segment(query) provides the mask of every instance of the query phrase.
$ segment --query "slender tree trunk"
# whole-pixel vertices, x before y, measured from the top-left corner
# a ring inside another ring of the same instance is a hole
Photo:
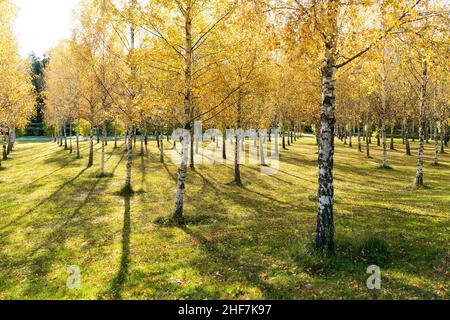
[[[91,126],[90,133],[90,139],[89,144],[90,142],[89,152],[88,167],[91,167],[93,164],[93,158],[94,140],[94,130],[93,126]]]
[[[410,144],[409,139],[409,130],[407,126],[405,129],[405,141],[406,155],[410,156],[412,155],[411,152]]]
[[[240,172],[240,136],[237,132],[236,134],[235,143],[235,148],[234,171],[234,179],[237,186],[242,186],[242,184]]]
[[[162,134],[162,132],[158,137],[158,138],[160,141],[160,147],[159,145],[160,153],[160,162],[163,163],[164,163],[164,138]]]
[[[285,132],[283,130],[282,135],[282,147],[285,151],[287,149],[286,146],[285,136]]]
[[[7,150],[7,155],[9,155],[13,148],[13,130],[10,128],[8,128],[8,133]]]
[[[193,52],[192,29],[192,0],[187,0],[187,1],[183,10],[184,20],[185,25],[184,26],[185,35],[184,40],[184,93],[184,112],[185,128],[191,132],[191,120],[192,112],[191,114],[192,92],[192,78],[193,74],[192,65],[193,61],[192,56]],[[187,167],[187,162],[188,160],[184,145],[182,145],[182,160],[179,167],[176,192],[176,196],[172,219],[178,224],[183,224],[184,222],[183,211],[184,197],[186,185]],[[183,137],[183,144],[189,145],[189,141],[185,141]]]
[[[104,123],[102,126],[102,137],[101,156],[101,171],[100,175],[103,176],[105,175],[105,155],[106,137],[106,126]]]
[[[157,139],[157,147],[159,150],[160,146],[160,141],[157,137],[156,141]],[[156,136],[159,137],[159,132],[156,132]]]
[[[440,142],[440,153],[443,154],[445,153],[445,142],[444,144],[445,136],[445,127],[442,121],[441,123]]]
[[[275,155],[279,155],[279,139],[278,130],[274,136],[274,153]]]
[[[69,146],[70,154],[74,153],[73,152],[72,136],[72,120],[69,124]]]
[[[435,144],[434,161],[434,165],[436,165],[436,167],[439,163],[439,147],[438,132],[438,128],[437,123],[435,123],[434,128],[434,140]]]
[[[7,160],[8,159],[7,150],[7,142],[6,133],[7,129],[3,129],[2,132],[2,150],[3,150],[2,154],[2,158],[3,160]]]
[[[402,139],[402,144],[405,145],[405,125],[403,122],[401,131]]]
[[[424,158],[423,160],[424,152],[424,130],[423,132],[424,125],[425,105],[427,92],[426,89],[428,80],[427,67],[427,62],[423,58],[422,67],[422,82],[421,89],[420,106],[420,110],[419,114],[420,118],[419,125],[419,144],[418,159],[418,163],[416,177],[416,186],[424,186],[424,175],[423,168]]]
[[[59,127],[59,146],[62,146],[63,144],[63,129],[61,124]]]
[[[68,150],[67,134],[67,123],[65,122],[63,126],[64,136],[64,150]]]
[[[118,122],[114,121],[114,149],[117,149],[118,145],[117,144],[117,123]]]
[[[321,249],[325,248],[330,252],[334,252],[334,219],[333,214],[334,192],[333,172],[334,162],[334,154],[335,116],[335,99],[336,57],[337,9],[330,8],[333,20],[332,23],[333,27],[331,38],[326,41],[325,48],[325,56],[322,71],[322,96],[320,138],[318,161],[319,166],[318,209],[316,236],[316,248]]]
[[[383,167],[386,168],[388,167],[388,161],[387,152],[388,154],[387,148],[387,144],[386,131],[384,121],[381,126],[382,139],[383,149]]]
[[[108,136],[107,123],[105,123],[104,126],[105,126],[104,130],[105,130],[104,136],[104,140],[105,146],[108,146]]]
[[[79,132],[80,124],[80,120],[78,120],[78,122],[76,132],[76,158],[79,159],[80,157],[79,139]]]
[[[144,126],[144,144],[147,150],[148,142],[148,127],[146,123]]]
[[[368,159],[370,156],[370,143],[369,128],[369,124],[367,124],[367,127],[365,131],[366,137],[366,155]]]
[[[143,156],[144,156],[145,153],[144,148],[144,138],[145,134],[143,129],[141,125],[141,130],[140,147],[140,155]]]
[[[59,130],[59,146],[62,147],[63,145],[63,129],[62,125],[60,125]]]
[[[362,152],[361,134],[361,129],[359,123],[358,126],[357,131],[358,147],[358,151],[361,152]]]
[[[445,122],[444,127],[444,141],[445,147],[448,147],[448,143],[450,140],[450,134],[447,122]]]
[[[177,184],[176,193],[176,198],[175,205],[173,213],[173,218],[176,223],[181,224],[184,222],[183,212],[185,185],[187,173],[187,162],[185,158],[187,158],[184,151],[182,146],[182,156],[181,154],[182,160],[178,172]]]
[[[12,145],[11,150],[13,150],[16,140],[17,136],[16,135],[16,128],[17,127],[13,126],[12,131]]]
[[[419,186],[423,186],[424,184],[424,174],[423,170],[424,158],[423,160],[424,152],[424,134],[423,127],[421,123],[419,123],[419,144],[418,159],[418,163],[416,177],[416,185]]]
[[[127,125],[127,135],[126,139],[127,155],[126,168],[126,172],[124,190],[125,193],[130,193],[132,192],[131,179],[132,170],[133,150],[133,141],[134,137],[133,136],[135,131],[133,127],[133,125]]]
[[[381,128],[379,128],[382,126],[377,127],[377,145],[378,147],[381,146],[381,133],[380,135]]]
[[[227,159],[226,148],[226,130],[224,130],[222,140],[222,157],[225,161]]]
[[[349,147],[352,148],[353,146],[352,138],[353,134],[353,127],[354,126],[350,125],[349,134]]]
[[[266,138],[265,134],[264,136],[261,136],[260,134],[259,144],[260,162],[260,163],[262,166],[266,166],[267,165],[266,163],[264,151],[264,145]]]
[[[194,133],[194,128],[192,127],[190,131],[191,132],[190,139],[190,146],[189,150],[190,158],[190,167],[191,169],[195,169],[195,161],[194,144],[195,140]]]

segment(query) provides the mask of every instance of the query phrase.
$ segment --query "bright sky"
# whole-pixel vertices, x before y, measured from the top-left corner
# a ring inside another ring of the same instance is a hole
[[[15,22],[15,32],[18,38],[20,48],[20,52],[23,57],[27,57],[32,52],[39,56],[41,56],[49,49],[56,45],[59,40],[70,37],[70,31],[72,24],[72,11],[81,0],[12,0],[19,8],[19,12]]]

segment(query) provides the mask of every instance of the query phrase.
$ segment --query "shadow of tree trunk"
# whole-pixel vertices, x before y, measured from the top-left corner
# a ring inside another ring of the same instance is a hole
[[[130,259],[130,245],[131,223],[131,214],[130,216],[131,208],[131,196],[124,196],[124,215],[122,237],[122,251],[121,255],[120,268],[112,282],[110,292],[115,300],[122,300],[122,291],[125,284],[127,280],[128,274],[128,270]]]

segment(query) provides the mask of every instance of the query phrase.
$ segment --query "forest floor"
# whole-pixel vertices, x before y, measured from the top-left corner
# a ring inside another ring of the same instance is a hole
[[[441,155],[439,167],[432,166],[433,144],[426,144],[425,171],[425,188],[413,189],[417,158],[417,142],[412,144],[413,156],[406,156],[401,141],[396,141],[398,150],[389,151],[391,169],[380,169],[382,148],[372,145],[372,159],[336,140],[335,171],[336,195],[335,214],[337,253],[333,256],[324,256],[313,251],[317,201],[317,148],[312,137],[305,137],[281,153],[281,165],[278,173],[271,176],[260,175],[258,166],[244,166],[242,172],[244,189],[233,185],[233,165],[204,166],[188,173],[185,208],[188,223],[186,227],[176,227],[166,222],[174,201],[177,168],[173,163],[160,164],[156,143],[152,141],[145,156],[134,155],[133,171],[134,197],[119,196],[125,174],[125,156],[123,142],[115,151],[109,143],[106,156],[107,177],[99,177],[100,144],[95,146],[95,165],[86,170],[88,143],[82,142],[82,159],[77,159],[52,142],[18,142],[9,160],[3,162],[0,171],[0,299],[418,299],[448,299],[450,224],[450,154]],[[366,284],[368,266],[373,264],[381,268],[381,290],[369,291]],[[81,286],[79,290],[67,289],[68,266],[79,266],[81,273]]]

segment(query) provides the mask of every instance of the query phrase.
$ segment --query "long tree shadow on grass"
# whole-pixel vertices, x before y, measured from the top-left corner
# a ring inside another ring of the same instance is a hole
[[[34,163],[39,159],[48,157],[52,155],[51,153],[46,153],[43,155],[41,155],[31,159],[27,159],[26,161],[19,162],[14,165],[18,165],[16,166],[24,165],[29,165],[30,163]],[[60,146],[56,146],[43,150],[49,152],[54,151],[60,148],[58,147]]]
[[[163,165],[168,174],[171,178],[173,181],[177,182],[177,178],[175,174],[172,173],[166,163],[163,163]]]
[[[55,173],[60,171],[64,169],[77,160],[79,160],[75,157],[73,158],[65,158],[64,161],[61,161],[61,166],[57,169],[47,174],[40,177],[29,183],[29,185],[32,185],[41,180],[54,175]],[[57,161],[51,161],[54,162],[59,162]]]
[[[124,203],[124,213],[122,235],[122,244],[121,257],[119,266],[119,270],[113,279],[107,292],[100,293],[98,297],[99,299],[108,298],[112,298],[115,300],[121,300],[124,286],[127,281],[128,276],[129,272],[130,254],[130,247],[131,225],[131,197],[127,195],[123,197]]]
[[[93,223],[92,215],[88,212],[88,219],[81,219],[80,214],[85,206],[91,201],[98,185],[103,179],[97,178],[94,183],[90,186],[87,194],[84,199],[71,214],[63,218],[61,222],[57,222],[50,226],[51,231],[40,244],[37,244],[25,257],[21,264],[29,265],[30,271],[30,278],[28,286],[25,290],[26,295],[35,296],[44,287],[49,287],[48,284],[47,274],[51,272],[54,263],[58,256],[65,248],[66,241],[71,237],[76,237],[76,235],[82,232],[86,232],[91,229],[99,227]],[[43,224],[36,220],[34,222],[33,233],[36,233],[37,229],[41,228],[45,229],[49,227],[47,224]],[[101,190],[97,190],[100,192],[106,188],[106,184]]]
[[[33,253],[35,253],[42,249],[50,246],[55,243],[61,243],[69,235],[66,229],[72,222],[79,215],[82,210],[89,202],[93,196],[96,189],[102,178],[97,178],[94,183],[90,188],[86,196],[82,202],[73,212],[70,216],[64,218],[63,222],[59,224],[55,223],[52,227],[53,231],[49,234],[46,240],[33,250]]]
[[[83,168],[77,175],[71,179],[62,184],[57,190],[48,197],[42,200],[35,206],[26,212],[22,214],[17,217],[12,221],[5,225],[0,228],[0,232],[15,224],[21,220],[25,217],[33,213],[47,202],[52,200],[55,199],[58,194],[67,186],[71,184],[79,178],[88,168]]]
[[[86,190],[87,194],[83,200],[71,214],[62,216],[58,215],[49,224],[48,220],[34,219],[31,225],[27,226],[28,234],[25,235],[30,238],[34,234],[40,234],[41,230],[45,232],[49,227],[51,230],[40,243],[30,249],[29,254],[25,255],[18,260],[11,260],[9,268],[1,271],[7,274],[14,269],[26,267],[30,274],[29,278],[28,285],[24,290],[27,295],[37,296],[44,286],[49,290],[55,289],[51,285],[47,276],[57,265],[60,255],[70,248],[65,248],[66,240],[70,238],[75,238],[85,232],[85,238],[90,241],[89,246],[105,241],[103,235],[97,231],[101,229],[102,219],[95,221],[94,211],[89,211],[83,210],[89,202],[96,202],[95,194],[101,194],[107,187],[109,180],[98,178],[92,183],[87,184],[83,182],[77,187],[79,191]],[[70,183],[72,183],[88,169],[86,167],[75,177],[68,181],[53,194],[33,209],[36,210],[39,206],[43,206],[44,202],[66,203],[67,199],[64,197],[56,197],[57,193]],[[124,157],[122,157],[113,169],[113,174]],[[102,188],[98,188],[99,183],[103,184]],[[79,215],[84,211],[84,215]]]

